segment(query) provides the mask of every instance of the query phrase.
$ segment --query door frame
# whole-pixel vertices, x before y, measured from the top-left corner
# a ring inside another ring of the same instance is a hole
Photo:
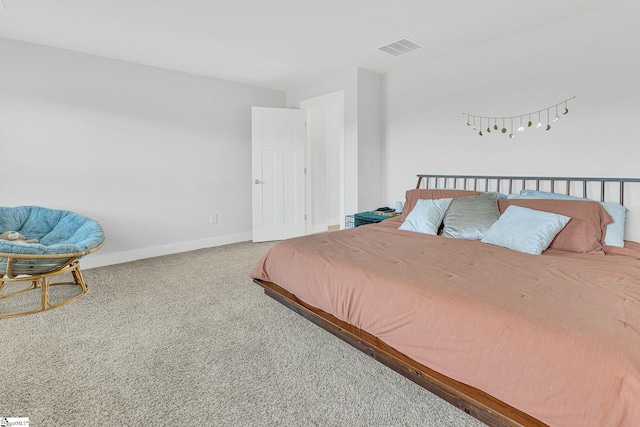
[[[337,105],[339,112],[338,136],[339,140],[338,145],[339,158],[338,162],[339,166],[339,186],[340,228],[345,229],[346,206],[345,189],[345,101],[344,90],[341,90],[305,100],[299,102],[299,109],[304,110],[308,120],[308,111],[318,108],[323,108]],[[305,206],[307,214],[306,225],[306,234],[312,233],[313,214],[311,201],[314,196],[312,192],[312,175],[310,154],[312,151],[310,145],[311,141],[307,133],[306,144],[306,159],[307,173],[305,177],[305,189],[306,197]],[[307,129],[311,126],[307,123]]]

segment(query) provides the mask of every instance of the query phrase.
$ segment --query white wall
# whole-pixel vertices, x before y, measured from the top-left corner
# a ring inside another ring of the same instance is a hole
[[[384,181],[383,177],[385,172],[383,160],[382,113],[382,76],[362,69],[358,69],[358,137],[359,207],[359,211],[368,211],[383,206]]]
[[[374,209],[382,205],[383,195],[382,186],[384,182],[382,178],[383,173],[382,122],[381,100],[382,92],[382,76],[362,69],[355,68],[337,74],[297,89],[287,91],[287,103],[290,108],[298,108],[301,101],[338,91],[344,91],[344,163],[345,185],[344,194],[345,213],[352,214],[360,211]],[[364,170],[366,161],[368,170]]]
[[[299,103],[299,108],[306,111],[307,145],[306,194],[307,222],[308,221],[307,233],[311,233],[327,231],[328,227],[336,225],[345,227],[345,184],[345,159],[344,155],[345,139],[345,100],[344,89],[335,92],[304,100]]]
[[[385,79],[385,123],[386,201],[403,200],[405,190],[415,187],[417,173],[585,176],[640,177],[638,162],[640,151],[637,122],[640,117],[640,57],[637,53],[640,40],[637,18],[640,14],[640,2],[629,1],[587,15],[508,38],[480,45],[389,73]],[[554,124],[551,131],[529,130],[512,140],[502,134],[491,133],[482,137],[468,127],[463,112],[485,116],[512,116],[534,111],[571,97],[576,96],[569,104],[570,113]],[[640,241],[640,188],[627,195],[626,205],[631,208],[627,238]]]
[[[317,232],[326,231],[327,223],[326,224],[327,214],[326,208],[327,194],[326,180],[327,176],[326,165],[327,159],[326,108],[315,108],[307,111],[307,177],[310,181],[310,191],[306,193],[308,210],[307,208],[307,213],[312,232]]]
[[[343,203],[347,214],[358,212],[358,121],[357,116],[358,112],[357,97],[357,69],[350,69],[305,86],[287,91],[287,107],[292,108],[300,108],[300,102],[337,92],[343,92],[344,148],[343,162],[344,176]]]
[[[29,204],[72,210],[99,220],[105,231],[108,241],[101,250],[82,261],[85,268],[237,241],[251,239],[251,106],[285,107],[285,93],[57,49],[0,39],[0,152],[4,163],[0,171],[0,204],[7,206]],[[210,214],[218,214],[218,224],[210,225]]]
[[[326,214],[327,222],[329,226],[340,224],[340,178],[338,173],[340,154],[341,126],[340,109],[338,105],[333,105],[325,107],[326,155],[325,173],[326,203]]]
[[[327,226],[340,225],[340,155],[339,151],[341,136],[340,118],[341,110],[340,105],[336,104],[314,108],[307,109],[307,177],[310,181],[307,196],[307,214],[309,218],[312,232],[318,232],[327,231]]]

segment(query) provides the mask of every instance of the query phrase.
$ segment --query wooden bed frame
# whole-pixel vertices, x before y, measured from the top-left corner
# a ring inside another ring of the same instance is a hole
[[[433,370],[417,362],[386,344],[374,336],[323,311],[302,302],[294,295],[273,283],[254,279],[254,282],[263,287],[265,294],[356,348],[389,367],[422,387],[490,426],[543,426],[547,425],[478,389],[452,379]]]
[[[266,295],[272,298],[361,351],[365,353],[436,395],[490,426],[546,426],[547,424],[478,389],[450,378],[419,363],[388,345],[376,337],[317,308],[309,305],[300,300],[293,294],[273,283],[254,279],[255,283],[263,287]],[[597,198],[592,195],[597,190],[601,201],[616,199],[623,204],[626,183],[640,183],[640,179],[632,178],[523,177],[494,176],[436,175],[424,175],[420,174],[416,188],[441,188],[499,192],[508,186],[508,193],[525,189],[534,189],[584,197]]]

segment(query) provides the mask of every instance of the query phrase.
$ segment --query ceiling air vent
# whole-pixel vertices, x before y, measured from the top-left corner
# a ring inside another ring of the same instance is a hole
[[[396,41],[389,44],[378,47],[378,51],[379,50],[394,56],[399,56],[424,47],[415,42],[405,38]]]

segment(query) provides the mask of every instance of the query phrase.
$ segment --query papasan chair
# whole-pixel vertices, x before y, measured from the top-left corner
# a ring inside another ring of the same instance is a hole
[[[79,259],[84,256],[99,249],[104,243],[104,234],[100,225],[94,220],[70,211],[49,209],[37,206],[21,206],[17,207],[0,207],[0,318],[7,318],[35,313],[55,308],[76,300],[86,294],[89,289],[81,274]],[[69,272],[72,280],[54,282],[50,279]],[[51,287],[60,285],[68,285],[57,289],[67,289],[56,296],[50,294]],[[40,289],[40,297],[30,298],[30,291],[36,291]]]

